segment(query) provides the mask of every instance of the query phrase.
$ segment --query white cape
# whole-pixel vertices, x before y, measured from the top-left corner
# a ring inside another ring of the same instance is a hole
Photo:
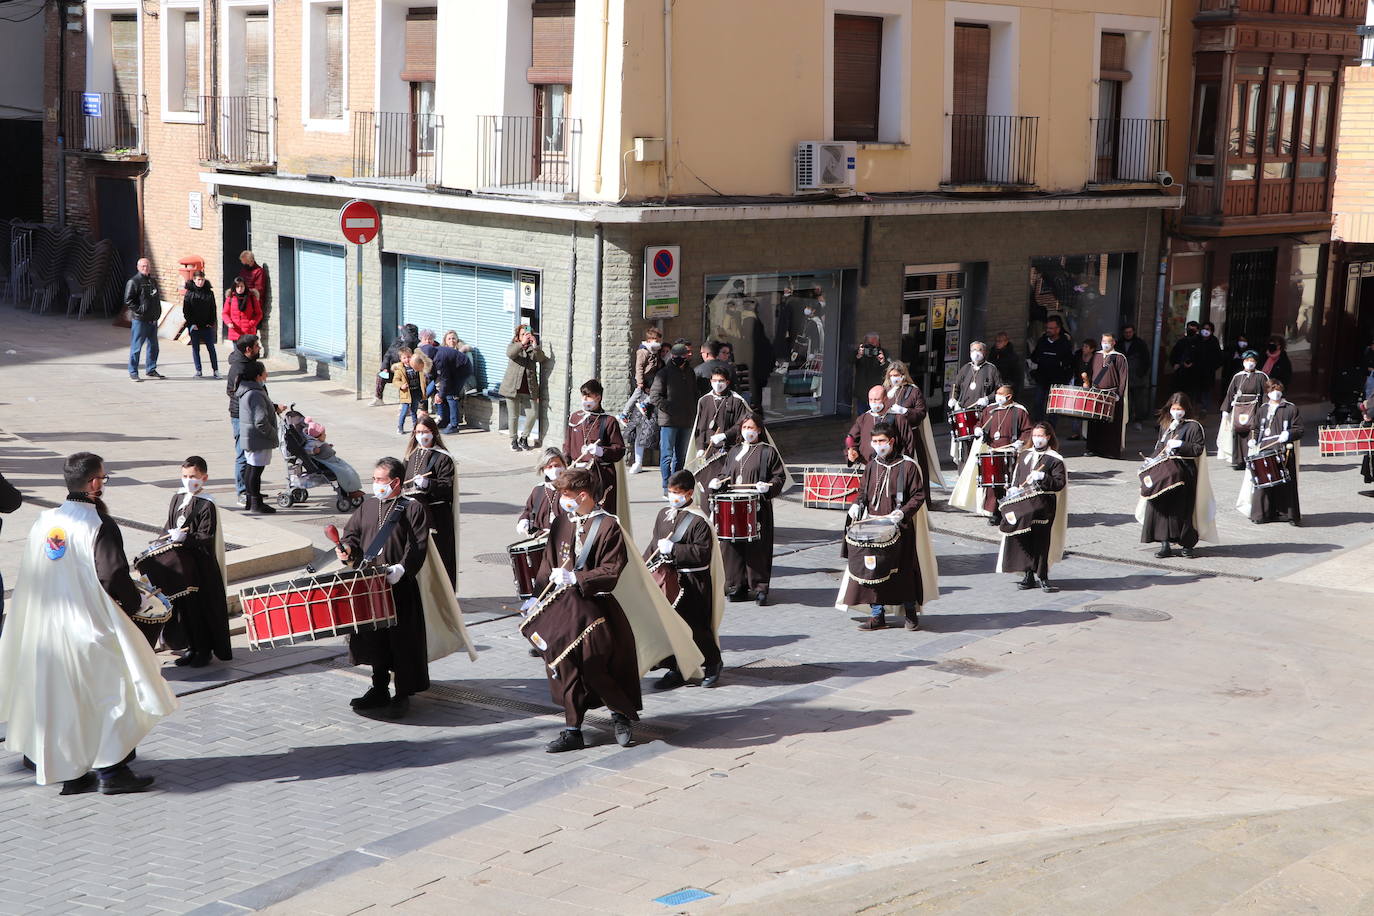
[[[1048,556],[1048,566],[1052,567],[1062,559],[1065,549],[1069,503],[1069,474],[1065,461],[1065,487],[1054,494],[1056,501],[1056,512],[1052,527]],[[1005,572],[1003,568],[1006,542],[1009,536],[1003,533],[1000,544],[996,572],[1000,573]],[[1063,457],[1056,451],[1050,450],[1045,453],[1063,462]],[[1017,460],[1025,460],[1025,456],[1034,453],[1024,450]]]
[[[1233,461],[1233,426],[1229,412],[1223,411],[1220,417],[1220,421],[1216,439],[1217,459],[1229,462]]]
[[[6,749],[28,756],[37,766],[37,783],[46,784],[78,778],[93,768],[119,764],[160,720],[177,709],[179,703],[159,671],[160,665],[142,632],[103,590],[96,574],[93,548],[100,521],[94,504],[68,502],[42,513],[29,533],[19,580],[0,641],[0,720],[8,723]]]
[[[627,562],[612,593],[627,618],[635,637],[640,675],[644,675],[670,656],[675,657],[680,672],[687,680],[702,676],[704,657],[695,644],[689,626],[668,602],[661,589],[653,580],[628,533],[624,533]]]
[[[711,615],[712,631],[719,646],[719,633],[726,601],[724,592],[725,576],[722,556],[718,540],[711,519],[694,503],[687,511],[705,521],[710,532],[712,545],[709,569],[711,578],[712,600]]]
[[[1243,474],[1235,506],[1236,510],[1247,517],[1251,514],[1252,500],[1254,489],[1252,475],[1247,467]],[[1293,466],[1292,471],[1295,478],[1300,471],[1300,452],[1301,446],[1296,442],[1292,442],[1292,456]]]
[[[936,446],[930,419],[928,414],[923,420],[915,434],[920,437],[924,446],[924,451],[926,462],[922,470],[933,487],[937,487],[942,490],[948,489],[948,485],[943,475],[939,453]]]
[[[950,496],[949,504],[954,507],[972,511],[981,516],[991,515],[983,509],[977,484],[978,474],[978,457],[990,451],[990,449],[982,438],[974,440],[974,444],[957,478]]]

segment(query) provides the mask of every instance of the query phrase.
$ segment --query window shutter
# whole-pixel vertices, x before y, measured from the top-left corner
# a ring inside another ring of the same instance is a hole
[[[474,367],[473,385],[481,392],[499,384],[506,365],[505,351],[512,338],[516,317],[506,307],[516,294],[512,271],[478,267],[453,262],[405,256],[401,260],[401,321],[434,330],[441,335],[451,329],[475,349],[470,353]]]
[[[407,82],[436,82],[437,7],[411,8],[407,14],[405,36],[405,58],[400,78]]]
[[[264,97],[268,96],[269,80],[268,49],[269,45],[269,24],[268,15],[264,12],[247,14],[245,22],[244,94],[251,97]]]
[[[189,11],[184,14],[183,21],[184,79],[182,91],[182,111],[196,113],[199,109],[201,46],[201,33],[199,12]]]
[[[1126,68],[1126,35],[1119,33],[1105,33],[1101,33],[1100,51],[1100,78],[1118,81],[1128,81],[1132,75]]]
[[[325,85],[323,118],[342,118],[344,106],[343,93],[343,15],[341,7],[328,7],[325,12]]]
[[[836,15],[834,23],[834,71],[833,104],[834,140],[878,141],[879,102],[883,19],[875,17]]]
[[[570,0],[544,0],[533,4],[531,65],[527,72],[527,81],[532,84],[572,84],[574,21],[575,3]]]
[[[989,78],[990,38],[990,28],[986,25],[958,23],[955,28],[953,57],[953,113],[959,115],[986,115]]]
[[[345,355],[347,339],[347,306],[345,256],[344,247],[298,240],[296,252],[297,349],[317,356],[342,361]]]
[[[138,24],[136,15],[112,15],[110,25],[111,49],[114,80],[114,91],[131,96],[136,95],[138,90]]]

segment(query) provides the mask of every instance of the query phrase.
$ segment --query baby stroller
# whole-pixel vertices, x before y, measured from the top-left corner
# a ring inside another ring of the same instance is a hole
[[[307,501],[309,489],[329,486],[335,494],[335,509],[339,512],[348,512],[362,503],[362,498],[351,495],[340,486],[333,472],[306,451],[305,416],[296,410],[293,403],[283,415],[283,422],[279,426],[279,446],[287,471],[287,489],[277,495],[276,500],[279,507],[286,508]]]

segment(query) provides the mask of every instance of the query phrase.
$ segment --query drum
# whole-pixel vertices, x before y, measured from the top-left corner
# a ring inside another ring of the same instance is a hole
[[[712,501],[712,508],[715,531],[719,540],[732,541],[752,541],[759,540],[761,536],[758,520],[758,510],[761,495],[756,492],[725,492],[715,495]]]
[[[661,555],[656,555],[651,563],[646,567],[654,581],[663,592],[670,605],[676,608],[682,596],[680,577],[676,567],[666,562]]]
[[[978,456],[978,473],[977,486],[982,487],[1005,487],[1009,485],[1014,468],[1016,457],[1013,451],[993,451]]]
[[[845,510],[855,501],[861,485],[862,473],[860,469],[837,466],[811,466],[803,469],[804,479],[803,501],[805,507],[812,508]]]
[[[1187,483],[1187,476],[1182,457],[1164,455],[1150,459],[1137,471],[1140,482],[1140,496],[1149,501]]]
[[[317,575],[242,589],[240,595],[250,648],[259,649],[390,627],[397,621],[392,593],[384,572],[368,569]]]
[[[182,545],[163,538],[155,541],[132,560],[131,566],[145,577],[157,591],[170,602],[197,591],[195,582],[194,561]]]
[[[1082,419],[1100,421],[1112,421],[1118,400],[1114,394],[1094,389],[1059,385],[1051,386],[1045,412],[1065,415]]]
[[[1231,420],[1233,433],[1245,436],[1253,430],[1255,418],[1259,405],[1259,397],[1255,395],[1239,395],[1234,399],[1231,409]]]
[[[1360,456],[1374,453],[1374,425],[1336,425],[1318,427],[1319,454],[1323,457]]]
[[[170,599],[165,596],[155,587],[149,584],[142,578],[132,580],[143,597],[141,607],[130,616],[135,623],[156,626],[163,624],[170,620],[173,614],[173,607]]]
[[[875,585],[887,581],[901,568],[901,531],[897,523],[884,517],[878,517],[861,520],[850,525],[845,533],[845,541],[849,546],[847,562],[850,577],[863,585]]]
[[[1290,478],[1283,452],[1278,450],[1267,450],[1248,457],[1246,461],[1255,489],[1261,489],[1286,484]]]
[[[1018,535],[1026,533],[1035,525],[1052,522],[1057,503],[1053,493],[1044,490],[1036,484],[1029,484],[1009,491],[1007,495],[998,502],[998,510],[1001,520],[998,527],[1003,534]]]
[[[545,533],[511,544],[508,549],[517,597],[523,599],[533,597],[537,592],[535,586],[549,534]]]
[[[950,427],[953,438],[957,441],[967,441],[974,438],[974,430],[978,425],[979,411],[974,408],[953,410],[950,415]]]

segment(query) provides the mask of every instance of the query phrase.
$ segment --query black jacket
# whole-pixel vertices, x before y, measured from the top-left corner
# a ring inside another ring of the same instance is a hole
[[[150,275],[146,276],[140,273],[136,273],[127,281],[124,293],[124,303],[134,320],[155,322],[161,319],[161,307],[160,292],[155,278]]]
[[[1074,364],[1077,349],[1068,335],[1061,332],[1057,340],[1051,341],[1047,335],[1041,337],[1029,359],[1036,363],[1036,367],[1031,373],[1033,378],[1040,387],[1045,388],[1057,384],[1068,384],[1072,381]]]
[[[22,505],[23,497],[20,491],[11,484],[0,473],[0,513],[8,514],[14,512]],[[2,520],[0,520],[0,527],[2,527]]]
[[[182,308],[184,320],[188,326],[194,326],[201,330],[215,330],[217,323],[217,303],[214,291],[208,281],[201,287],[197,287],[193,281],[188,281],[185,286]]]
[[[234,418],[239,418],[239,405],[237,390],[241,374],[245,365],[249,360],[239,348],[235,347],[230,351],[226,372],[226,391],[229,402],[229,417]]]
[[[702,362],[695,368],[694,373],[697,379],[697,390],[698,396],[703,395],[711,391],[711,378],[714,372],[724,369],[727,373],[731,386],[735,386],[736,380],[735,369],[733,365],[720,359],[709,359]]]
[[[657,422],[660,427],[681,427],[690,428],[694,425],[698,398],[696,377],[692,368],[685,364],[679,366],[670,359],[655,377],[650,390],[649,401],[657,409]]]

